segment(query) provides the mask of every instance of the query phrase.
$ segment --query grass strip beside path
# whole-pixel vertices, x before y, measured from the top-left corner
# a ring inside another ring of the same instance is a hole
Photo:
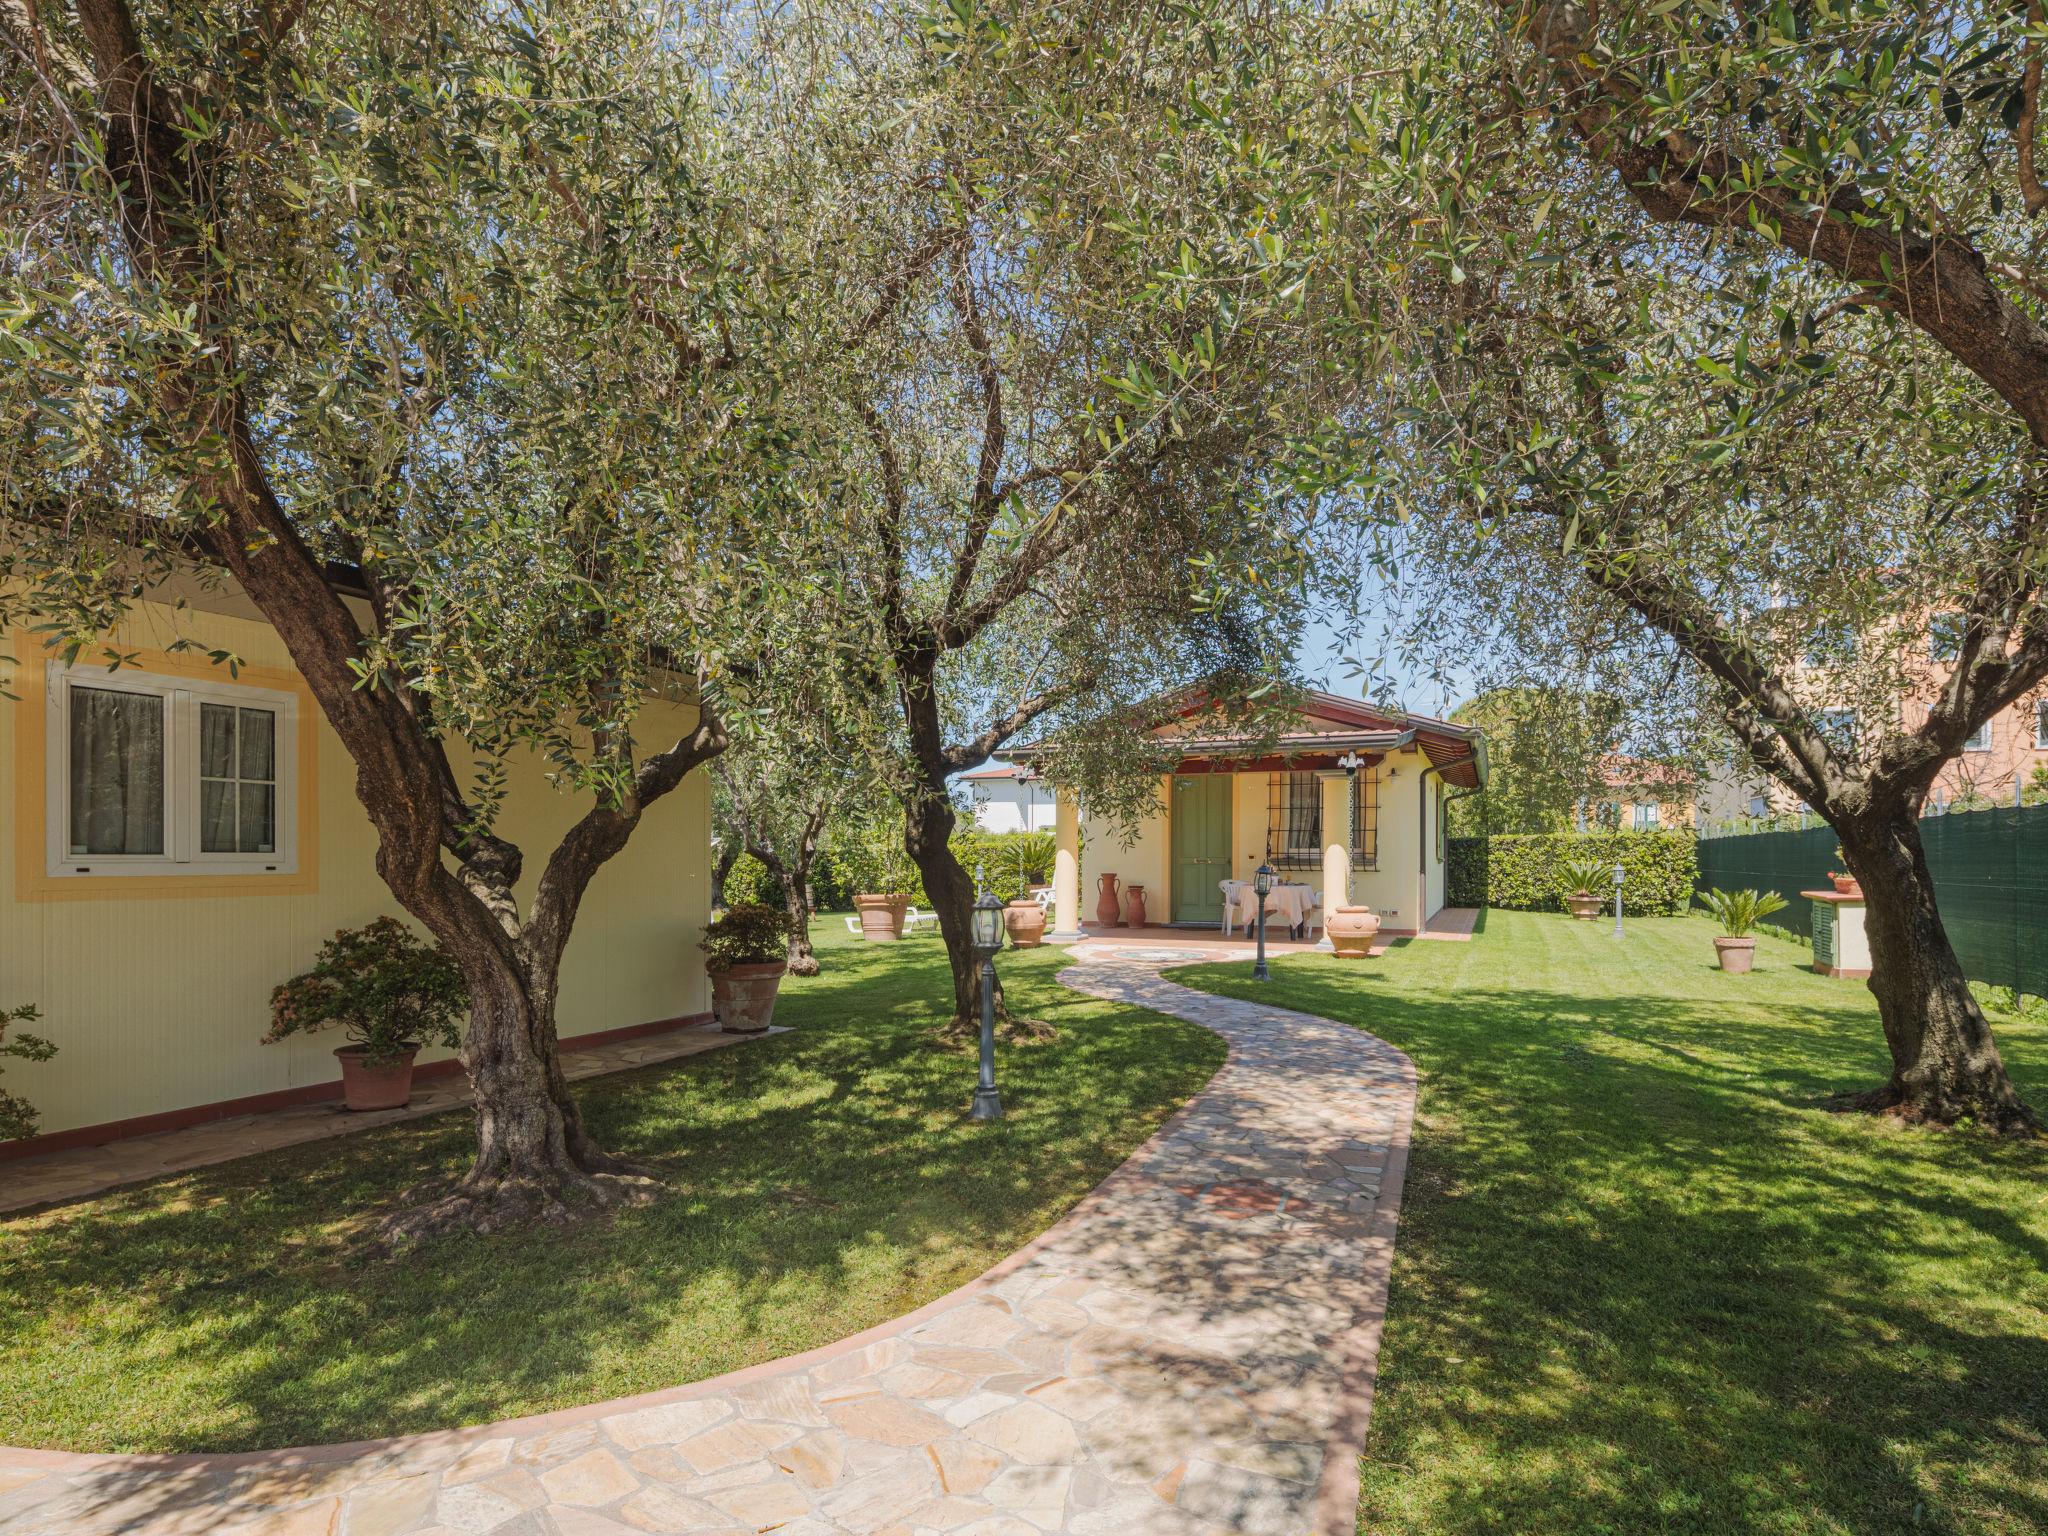
[[[1409,1052],[1420,1072],[1420,1097],[1358,1527],[1377,1536],[1449,1536],[1453,1533],[2036,1533],[2048,1531],[2048,1150],[1819,1110],[1824,1095],[1881,1081],[1887,1061],[1872,999],[1863,985],[1811,975],[1807,951],[1767,937],[1747,978],[1717,972],[1705,919],[1630,920],[1626,937],[1560,916],[1491,912],[1474,943],[1409,942],[1370,962],[1288,955],[1262,987],[1238,964],[1171,971],[1184,984],[1350,1021]],[[2041,1019],[1994,1018],[2013,1076],[2034,1103],[2048,1105],[2048,1026]]]
[[[657,1166],[669,1185],[659,1202],[585,1227],[449,1240],[383,1263],[357,1260],[353,1240],[411,1184],[464,1167],[474,1147],[470,1118],[455,1113],[194,1172],[39,1214],[0,1219],[0,1443],[88,1451],[235,1450],[374,1437],[513,1417],[680,1384],[816,1347],[900,1315],[974,1277],[1051,1224],[1115,1167],[1221,1066],[1223,1042],[1194,1024],[1080,997],[1052,980],[1065,955],[1055,949],[1010,953],[999,962],[1014,1006],[1060,1027],[1054,1042],[1001,1050],[1006,1119],[990,1126],[967,1121],[974,1056],[933,1044],[951,997],[943,946],[928,934],[894,945],[861,945],[830,916],[817,923],[823,975],[786,981],[776,1019],[794,1032],[578,1086],[600,1144]]]

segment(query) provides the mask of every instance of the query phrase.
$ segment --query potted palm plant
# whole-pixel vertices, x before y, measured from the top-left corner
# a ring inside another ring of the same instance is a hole
[[[790,919],[784,910],[764,904],[744,903],[731,907],[705,927],[702,944],[712,985],[714,1010],[724,1033],[757,1034],[770,1028],[780,981],[786,970]]]
[[[1744,975],[1752,970],[1756,943],[1753,932],[1762,920],[1785,908],[1787,902],[1775,892],[1759,892],[1753,889],[1726,891],[1716,889],[1701,893],[1698,898],[1721,926],[1724,932],[1714,940],[1718,964],[1725,971]]]
[[[1590,921],[1598,917],[1603,899],[1595,892],[1606,877],[1609,868],[1601,861],[1589,857],[1564,860],[1560,867],[1565,906],[1577,920]]]
[[[355,1112],[398,1108],[410,1101],[414,1056],[427,1044],[455,1047],[461,1040],[459,1021],[469,1006],[461,969],[439,947],[424,940],[395,918],[384,916],[359,929],[342,929],[322,945],[312,969],[276,987],[272,995],[272,1021],[262,1043],[274,1043],[295,1034],[340,1024],[351,1044],[334,1050],[342,1068],[344,1107]]]

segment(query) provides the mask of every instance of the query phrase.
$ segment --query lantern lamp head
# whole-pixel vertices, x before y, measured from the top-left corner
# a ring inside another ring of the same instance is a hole
[[[1269,895],[1273,889],[1275,872],[1269,863],[1262,863],[1254,873],[1254,892],[1261,897]]]
[[[1003,908],[992,893],[984,891],[972,910],[971,925],[972,940],[975,950],[984,957],[991,956],[1003,947],[1004,937]]]
[[[1624,884],[1624,866],[1618,862],[1614,867],[1613,876],[1613,883],[1618,888]]]

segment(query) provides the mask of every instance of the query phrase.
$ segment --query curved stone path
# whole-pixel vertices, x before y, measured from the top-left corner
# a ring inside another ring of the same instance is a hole
[[[1216,1536],[1350,1536],[1414,1092],[1408,1058],[1371,1036],[1329,1020],[1197,993],[1160,978],[1159,967],[1200,953],[1085,956],[1060,974],[1076,990],[1193,1019],[1226,1037],[1230,1057],[1212,1083],[1059,1224],[978,1280],[908,1316],[818,1351],[687,1387],[503,1424],[360,1445],[226,1456],[88,1456],[0,1449],[0,1536],[227,1533],[237,1536],[604,1536],[864,1533],[868,1536]]]

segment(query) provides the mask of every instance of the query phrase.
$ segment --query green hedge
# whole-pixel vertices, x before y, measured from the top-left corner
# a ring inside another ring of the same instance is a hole
[[[1031,873],[1050,879],[1056,839],[1048,832],[988,833],[969,825],[956,830],[950,845],[971,879],[981,868],[991,891],[1002,901],[1014,900],[1025,893]],[[929,906],[920,876],[901,854],[886,858],[883,851],[857,847],[820,852],[812,866],[812,891],[820,911],[849,910],[854,894],[887,890],[907,895],[914,905]],[[745,853],[735,861],[725,883],[725,900],[730,904],[753,902],[781,906],[783,893],[761,862]]]
[[[1448,841],[1447,900],[1451,905],[1550,911],[1563,910],[1562,882],[1558,872],[1568,860],[1588,858],[1623,866],[1625,910],[1644,915],[1675,915],[1688,909],[1697,876],[1697,839],[1692,833],[1679,831],[1629,831],[1582,834],[1497,835],[1490,838],[1455,838]],[[1611,879],[1598,894],[1611,901]]]

